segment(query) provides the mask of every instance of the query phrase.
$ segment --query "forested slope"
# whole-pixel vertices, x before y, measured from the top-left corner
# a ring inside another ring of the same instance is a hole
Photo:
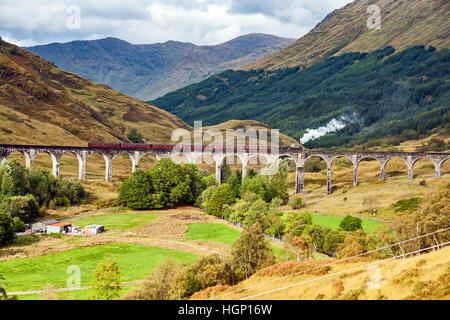
[[[333,119],[346,127],[309,142],[306,147],[330,147],[352,142],[362,142],[375,138],[398,134],[407,129],[412,129],[422,133],[439,126],[444,126],[450,122],[450,85],[449,81],[450,63],[450,49],[437,50],[433,47],[415,46],[399,52],[389,47],[369,53],[349,53],[327,59],[301,71],[299,67],[270,71],[259,70],[241,71],[227,71],[200,82],[168,94],[163,97],[149,102],[178,116],[191,125],[194,120],[203,120],[204,125],[214,125],[230,119],[251,119],[263,122],[298,140],[309,130],[329,125]]]

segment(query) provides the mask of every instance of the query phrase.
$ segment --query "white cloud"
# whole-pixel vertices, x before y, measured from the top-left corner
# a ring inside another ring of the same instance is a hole
[[[306,33],[330,11],[352,1],[348,0],[177,0],[133,0],[129,1],[113,0],[0,0],[0,36],[22,46],[85,39],[95,39],[113,36],[134,43],[151,43],[175,40],[200,44],[217,44],[231,39],[240,35],[255,32],[274,34],[281,36],[297,38]],[[81,10],[81,29],[67,29],[68,14],[66,10],[69,5],[78,5]]]

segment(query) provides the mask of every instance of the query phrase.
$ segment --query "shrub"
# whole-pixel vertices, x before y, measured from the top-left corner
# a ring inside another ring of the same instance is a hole
[[[350,215],[348,215],[340,222],[339,227],[339,228],[345,231],[351,231],[362,230],[362,219],[358,218],[359,217],[354,217]]]
[[[208,187],[213,186],[217,186],[218,184],[215,176],[213,175],[207,175],[209,176],[203,177],[203,181],[207,188]],[[201,174],[200,171],[199,173]]]
[[[57,207],[56,206],[54,200],[50,200],[49,204],[48,205],[48,209],[53,210]]]
[[[143,138],[142,134],[135,128],[132,128],[129,133],[127,137],[128,137],[128,139],[134,143],[141,143],[143,142]]]
[[[302,196],[298,195],[295,195],[292,201],[292,207],[293,209],[297,209],[301,208],[305,206],[303,200]]]
[[[60,206],[63,207],[68,206],[70,205],[70,201],[68,197],[64,195],[62,196],[56,197],[54,198],[54,202],[56,206]]]
[[[344,242],[346,235],[345,233],[341,231],[331,230],[326,236],[323,245],[323,252],[329,255],[334,256],[335,256],[339,245]]]
[[[320,172],[326,169],[327,169],[327,167],[326,162],[319,158],[312,158],[305,163],[305,169],[304,167],[305,172]]]
[[[417,209],[418,207],[419,201],[420,203],[421,198],[417,197],[414,197],[412,198],[400,200],[393,204],[392,207],[395,208],[395,212],[409,211],[413,211]]]
[[[144,283],[141,288],[135,290],[129,293],[124,297],[128,300],[172,300],[172,295],[171,288],[173,285],[176,273],[180,266],[176,264],[171,260],[170,260],[158,265],[153,272],[149,275]]]

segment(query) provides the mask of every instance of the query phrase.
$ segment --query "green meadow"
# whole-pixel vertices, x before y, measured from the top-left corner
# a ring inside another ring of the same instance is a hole
[[[122,271],[122,282],[135,281],[141,279],[153,271],[154,268],[168,258],[185,263],[190,263],[194,262],[198,255],[184,252],[140,245],[121,243],[113,243],[99,246],[80,248],[70,250],[54,254],[44,255],[31,258],[22,258],[0,262],[0,272],[7,281],[6,290],[10,292],[20,291],[39,290],[44,288],[50,284],[60,288],[66,287],[67,278],[72,275],[66,272],[68,267],[74,265],[79,267],[81,272],[81,286],[90,286],[92,279],[94,270],[99,263],[108,258],[110,258],[117,263]]]
[[[114,214],[94,216],[77,219],[72,221],[74,225],[82,227],[89,225],[97,224],[104,225],[106,229],[121,229],[123,230],[133,228],[142,225],[144,225],[157,218],[159,214],[153,213],[120,213],[118,214]]]
[[[337,230],[339,227],[340,222],[346,217],[342,216],[319,215],[314,214],[313,213],[312,218],[313,224],[331,228],[332,229]],[[378,226],[382,224],[381,223],[377,221],[366,219],[362,219],[362,223],[363,231],[370,233]]]
[[[228,244],[232,245],[240,236],[240,231],[228,226],[223,224],[209,223],[193,223],[195,224],[190,224],[187,232],[185,236],[186,240],[193,240],[214,241]]]

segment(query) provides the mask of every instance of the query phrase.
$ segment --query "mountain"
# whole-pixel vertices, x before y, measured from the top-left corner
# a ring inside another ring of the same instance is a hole
[[[440,126],[448,126],[450,120],[450,49],[437,50],[433,47],[416,46],[397,52],[391,47],[369,53],[348,53],[332,57],[303,70],[298,67],[275,70],[227,71],[149,102],[178,116],[189,124],[196,120],[203,120],[204,125],[214,125],[230,119],[252,119],[263,122],[285,134],[300,140],[307,147],[330,147],[353,143],[363,143],[371,139],[401,134],[405,129],[412,129],[424,135],[430,130]]]
[[[243,66],[242,70],[259,69],[269,70],[296,66],[305,67],[310,66],[331,56],[335,56],[350,52],[370,52],[391,46],[398,50],[402,50],[417,45],[433,46],[437,48],[448,48],[450,44],[450,2],[446,0],[357,0],[340,9],[335,10],[307,34],[288,47],[256,62]],[[367,25],[367,19],[372,15],[367,13],[368,5],[377,5],[381,10],[381,29],[368,30]]]
[[[177,128],[191,129],[188,125],[172,114],[134,98],[125,95],[104,85],[98,84],[57,68],[52,64],[33,54],[0,39],[0,143],[5,144],[85,145],[89,141],[104,141],[111,142],[128,141],[127,136],[132,128],[138,129],[147,141],[163,143],[170,142],[171,132]]]
[[[37,56],[0,39],[0,144],[9,144],[77,145],[82,146],[91,141],[119,142],[121,141],[130,142],[127,137],[132,128],[136,128],[143,136],[145,141],[157,143],[172,143],[171,138],[172,131],[179,128],[191,131],[192,128],[175,116],[163,110],[123,94],[104,85],[98,84],[57,68],[52,64]],[[265,129],[270,131],[270,127],[260,122],[235,120],[212,127],[205,127],[204,130],[217,129],[223,132],[227,129]],[[286,147],[296,142],[292,138],[280,134],[280,144]]]
[[[147,45],[135,45],[119,39],[112,38],[90,41],[75,41],[67,43],[56,43],[25,48],[53,63],[59,67],[96,82],[105,84],[128,95],[144,100],[153,99],[227,69],[233,69],[248,63],[256,61],[291,44],[296,39],[289,39],[263,34],[249,34],[218,45],[208,46],[198,46],[193,44],[174,41]]]

